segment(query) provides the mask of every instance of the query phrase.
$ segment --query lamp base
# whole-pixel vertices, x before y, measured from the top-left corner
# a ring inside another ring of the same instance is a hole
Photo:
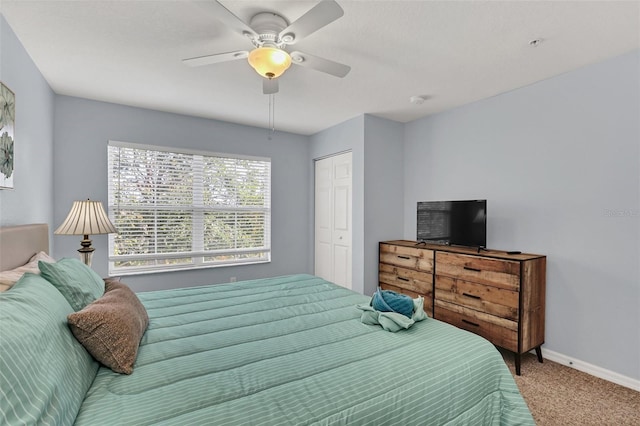
[[[80,260],[88,266],[91,267],[93,252],[83,252],[79,250],[78,249]]]
[[[80,242],[82,247],[78,249],[80,260],[88,266],[91,267],[93,253],[95,250],[91,245],[91,241],[88,237],[88,235],[84,235],[84,239]]]

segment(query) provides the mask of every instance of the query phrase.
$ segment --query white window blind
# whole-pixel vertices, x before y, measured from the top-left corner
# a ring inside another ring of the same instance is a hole
[[[109,236],[110,275],[236,264],[270,262],[270,193],[271,159],[191,151],[110,141],[108,147],[108,191],[109,215],[119,232]]]

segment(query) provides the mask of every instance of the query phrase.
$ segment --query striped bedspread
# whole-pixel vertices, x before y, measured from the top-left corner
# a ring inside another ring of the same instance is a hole
[[[534,425],[533,419],[500,355],[492,345],[482,338],[430,318],[400,332],[390,333],[376,326],[362,324],[356,304],[368,302],[369,298],[309,275],[296,275],[261,280],[143,293],[138,294],[150,315],[150,326],[143,338],[133,375],[118,375],[101,367],[75,421],[78,425],[345,425]]]

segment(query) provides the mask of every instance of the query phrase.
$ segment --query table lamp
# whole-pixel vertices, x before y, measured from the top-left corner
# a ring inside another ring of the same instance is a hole
[[[95,249],[91,245],[90,235],[117,233],[116,229],[109,219],[100,201],[92,201],[88,199],[84,201],[74,201],[71,209],[65,220],[54,232],[54,234],[61,235],[83,235],[84,237],[81,241],[81,248],[77,250],[80,254],[80,258],[87,266],[91,266],[92,256]]]

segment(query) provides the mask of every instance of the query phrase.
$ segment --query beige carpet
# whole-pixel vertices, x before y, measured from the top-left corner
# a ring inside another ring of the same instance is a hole
[[[627,425],[640,426],[640,392],[614,384],[560,364],[546,360],[541,365],[533,354],[523,354],[521,376],[515,376],[514,355],[507,352],[502,353],[524,398],[528,405],[538,426],[566,426],[581,425],[616,426]]]

